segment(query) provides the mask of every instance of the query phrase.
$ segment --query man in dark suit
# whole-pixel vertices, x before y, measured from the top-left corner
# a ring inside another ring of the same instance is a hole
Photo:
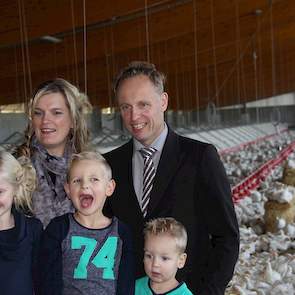
[[[116,79],[114,89],[124,125],[134,138],[129,142],[105,155],[113,170],[113,176],[117,184],[114,195],[110,197],[106,209],[130,226],[133,230],[137,264],[137,276],[143,276],[143,228],[146,221],[153,218],[172,216],[183,224],[188,231],[187,262],[186,267],[179,272],[177,278],[186,282],[188,286],[195,294],[202,295],[224,294],[225,288],[232,277],[239,250],[239,231],[231,196],[231,192],[224,168],[215,149],[212,145],[183,137],[178,135],[169,128],[164,120],[164,114],[168,105],[168,95],[164,90],[164,75],[157,70],[153,64],[142,62],[133,62],[120,72]],[[151,192],[147,199],[143,201],[145,185],[143,171],[145,167],[145,161],[141,153],[141,149],[153,146],[152,164],[157,174],[149,179]]]

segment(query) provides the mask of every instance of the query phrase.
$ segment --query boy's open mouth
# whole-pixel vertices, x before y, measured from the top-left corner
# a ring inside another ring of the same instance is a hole
[[[82,208],[86,208],[90,207],[93,201],[93,196],[92,196],[89,194],[82,194],[81,196],[80,194],[79,200],[80,198],[80,203]]]

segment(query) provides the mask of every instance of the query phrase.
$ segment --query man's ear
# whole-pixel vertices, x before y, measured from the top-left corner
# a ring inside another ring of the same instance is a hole
[[[187,257],[187,254],[185,253],[181,253],[183,254],[180,254],[178,261],[178,268],[180,269],[184,267]]]
[[[68,198],[70,199],[70,194],[69,185],[67,181],[64,185],[64,189],[66,193]]]
[[[161,95],[161,107],[163,112],[165,112],[167,110],[168,106],[168,94],[165,92],[164,91]]]
[[[110,179],[107,185],[106,192],[106,196],[108,196],[108,197],[112,195],[115,189],[116,185],[115,181],[113,180],[115,179],[111,179],[111,181]]]

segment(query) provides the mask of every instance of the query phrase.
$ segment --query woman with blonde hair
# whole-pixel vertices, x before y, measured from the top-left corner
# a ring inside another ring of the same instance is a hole
[[[18,150],[16,154],[29,156],[36,170],[38,184],[37,189],[33,195],[33,206],[35,214],[42,222],[45,227],[52,218],[73,211],[72,205],[70,201],[66,196],[63,186],[65,180],[68,163],[72,153],[78,153],[84,150],[88,146],[89,133],[87,126],[85,115],[87,110],[91,110],[91,106],[86,95],[80,92],[74,85],[63,79],[57,78],[58,79],[46,81],[38,86],[30,102],[28,110],[29,121],[26,133],[26,141]]]
[[[34,169],[31,164],[29,159],[22,157],[17,161],[12,155],[2,150],[0,153],[0,277],[1,295],[6,295],[10,294],[19,295],[30,295],[37,294],[38,285],[37,280],[38,267],[37,260],[42,229],[42,225],[39,219],[28,217],[22,212],[27,212],[31,210],[31,206],[32,194],[35,188],[36,182],[36,174]]]

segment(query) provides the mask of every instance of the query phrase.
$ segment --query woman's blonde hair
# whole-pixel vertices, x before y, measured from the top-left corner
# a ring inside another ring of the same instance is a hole
[[[9,153],[5,151],[0,151],[0,172],[5,180],[9,182],[14,188],[14,198],[13,202],[16,209],[19,210],[21,209],[25,212],[29,211],[33,213],[32,206],[32,194],[36,187],[36,173],[29,159],[23,156],[17,159]]]
[[[57,79],[47,81],[39,85],[35,91],[31,99],[28,107],[27,112],[29,118],[29,122],[26,131],[26,143],[19,149],[18,154],[21,155],[31,156],[30,150],[25,150],[30,148],[32,137],[34,133],[32,123],[32,119],[34,112],[35,107],[38,101],[42,96],[53,93],[58,93],[62,94],[65,99],[66,104],[69,109],[71,118],[72,119],[73,127],[70,134],[73,146],[75,152],[80,152],[87,148],[89,137],[89,132],[86,121],[85,114],[87,111],[91,111],[92,107],[86,95],[78,90],[79,89],[67,81],[58,77]]]

